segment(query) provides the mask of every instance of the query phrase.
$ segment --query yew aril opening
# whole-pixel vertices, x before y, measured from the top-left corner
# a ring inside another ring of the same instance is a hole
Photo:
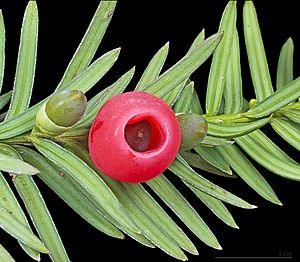
[[[147,152],[153,150],[159,150],[159,148],[163,146],[165,140],[165,136],[166,132],[165,127],[160,125],[160,123],[154,117],[149,115],[143,116],[138,115],[130,119],[127,123],[125,127],[124,133],[125,139],[129,146],[134,150],[138,152]]]

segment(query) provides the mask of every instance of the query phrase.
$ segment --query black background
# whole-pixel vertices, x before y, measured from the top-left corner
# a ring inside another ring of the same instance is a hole
[[[157,50],[168,41],[170,41],[170,50],[165,69],[172,65],[185,54],[196,35],[205,27],[207,37],[217,31],[220,18],[227,1],[206,1],[119,1],[114,16],[96,57],[114,48],[123,47],[118,61],[112,69],[90,93],[89,97],[113,82],[122,74],[136,64],[136,73],[129,89],[134,87],[147,64]],[[223,251],[214,250],[206,246],[183,226],[188,235],[198,248],[200,256],[187,255],[190,261],[217,261],[216,257],[274,257],[287,255],[296,258],[299,254],[299,226],[300,216],[298,212],[300,192],[298,183],[286,180],[258,167],[272,186],[284,205],[281,207],[270,204],[261,198],[240,180],[216,178],[206,173],[206,177],[244,198],[248,201],[259,206],[256,210],[244,210],[228,206],[241,230],[231,229],[211,214],[209,210],[203,205],[175,180],[176,184],[188,198],[216,235],[223,247]],[[32,99],[33,103],[51,93],[60,80],[65,69],[89,23],[92,16],[97,7],[98,1],[54,1],[37,1],[39,9],[39,36],[38,57],[35,86]],[[100,233],[87,224],[42,183],[36,180],[48,205],[69,255],[72,261],[115,261],[119,259],[134,261],[148,260],[175,261],[159,250],[146,248],[127,237],[124,241],[113,239]],[[295,44],[295,76],[299,75],[299,14],[296,1],[255,1],[272,79],[274,84],[278,57],[282,45],[291,35]],[[20,28],[26,1],[1,0],[0,5],[3,11],[7,34],[6,63],[4,90],[8,90],[12,87],[17,54]],[[238,1],[238,26],[242,48],[243,85],[247,99],[254,97],[254,95],[243,43],[242,20],[242,11],[243,1]],[[201,100],[204,102],[210,59],[193,75]],[[7,238],[5,233],[0,232],[0,241],[18,261],[30,261],[12,238]],[[268,134],[296,159],[297,152],[289,147],[272,131],[267,130]],[[48,257],[43,256],[41,261],[49,261]]]

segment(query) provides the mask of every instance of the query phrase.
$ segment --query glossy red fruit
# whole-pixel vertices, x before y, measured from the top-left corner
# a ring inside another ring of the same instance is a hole
[[[92,160],[96,167],[106,175],[118,180],[125,182],[141,182],[146,181],[155,177],[162,173],[173,161],[180,147],[180,126],[174,113],[170,107],[161,99],[145,92],[128,92],[113,97],[106,102],[100,110],[91,127],[89,135],[89,150]]]

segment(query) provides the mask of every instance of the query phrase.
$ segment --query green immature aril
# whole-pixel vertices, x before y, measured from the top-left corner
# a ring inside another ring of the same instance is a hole
[[[50,97],[47,102],[42,105],[37,114],[36,119],[36,130],[45,134],[55,136],[67,131],[77,123],[84,113],[87,105],[87,100],[85,96],[82,91],[76,90],[66,90],[57,93]]]
[[[180,150],[187,150],[192,149],[199,145],[203,140],[207,133],[208,128],[207,123],[207,122],[203,116],[198,114],[192,113],[183,113],[176,116],[180,125],[181,133],[181,143]]]
[[[58,125],[67,127],[72,126],[79,120],[85,111],[87,102],[86,98],[82,91],[76,90],[66,90],[55,94],[47,101],[45,109],[48,116],[54,123]]]

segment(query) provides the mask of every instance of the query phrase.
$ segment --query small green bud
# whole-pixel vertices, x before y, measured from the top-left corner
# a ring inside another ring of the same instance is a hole
[[[248,104],[249,109],[250,109],[256,105],[257,104],[257,100],[255,99],[251,99]]]
[[[85,111],[87,103],[87,100],[85,96],[82,91],[76,90],[67,90],[55,94],[51,97],[49,99],[46,103],[45,109],[48,116],[53,122],[59,126],[69,127],[74,125],[81,118]]]
[[[201,115],[192,113],[183,113],[176,116],[180,125],[181,131],[181,145],[180,150],[187,150],[192,149],[199,145],[203,140],[207,133],[208,128],[206,119]]]
[[[55,136],[67,131],[75,124],[77,123],[84,113],[87,105],[87,100],[85,96],[81,91],[75,90],[66,90],[55,94],[48,99],[42,106],[38,112],[36,118],[36,127],[37,131],[51,135]]]

